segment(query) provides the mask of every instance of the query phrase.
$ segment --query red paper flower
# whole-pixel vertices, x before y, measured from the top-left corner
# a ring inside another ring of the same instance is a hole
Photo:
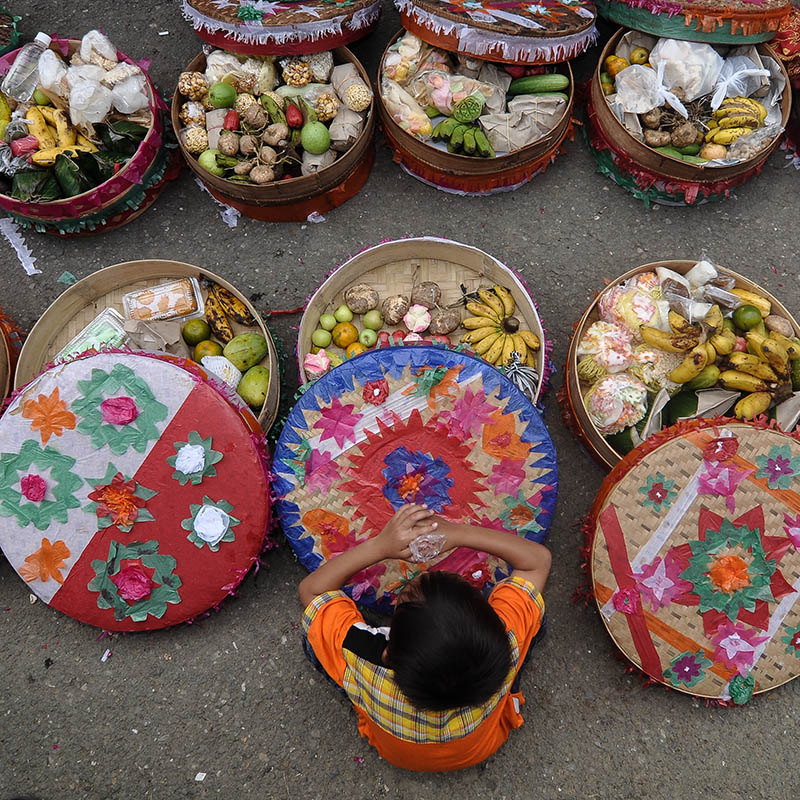
[[[139,415],[139,411],[133,399],[126,396],[105,399],[100,405],[100,409],[102,418],[105,423],[117,425],[127,425],[134,421]]]
[[[129,604],[137,602],[150,596],[152,588],[156,585],[140,564],[133,564],[123,568],[115,575],[111,576],[111,580],[117,587],[120,597]]]
[[[382,404],[388,396],[389,392],[388,382],[384,379],[370,381],[365,383],[362,395],[364,401],[375,406]]]
[[[29,474],[21,478],[20,485],[22,495],[28,500],[34,502],[41,502],[44,498],[46,493],[47,485],[41,476],[34,474]]]
[[[616,610],[626,614],[635,614],[641,610],[641,605],[639,593],[635,589],[629,588],[621,589],[613,595],[612,601],[613,605]]]
[[[125,526],[132,525],[138,517],[138,509],[145,506],[145,500],[135,495],[136,484],[134,480],[125,482],[122,473],[118,472],[113,478],[110,484],[95,487],[95,491],[88,495],[88,499],[98,503],[96,512],[98,517],[111,517],[112,523]]]
[[[739,441],[734,437],[722,437],[711,440],[706,446],[703,452],[703,457],[705,461],[726,462],[735,456],[739,447]]]

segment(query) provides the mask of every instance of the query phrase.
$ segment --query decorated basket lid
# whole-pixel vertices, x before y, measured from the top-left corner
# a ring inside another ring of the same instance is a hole
[[[599,15],[625,27],[662,37],[716,44],[748,44],[767,41],[774,37],[779,27],[787,19],[792,7],[790,0],[729,0],[723,4],[716,0],[596,0]]]
[[[628,659],[654,680],[685,693],[722,702],[744,703],[753,694],[774,688],[800,675],[800,440],[765,425],[725,420],[693,420],[658,434],[628,455],[606,479],[592,509],[588,533],[594,537],[591,558],[593,592],[603,620],[614,641]]]
[[[404,27],[429,44],[479,59],[516,64],[540,64],[567,61],[584,52],[598,38],[595,26],[596,12],[594,3],[587,0],[542,0],[534,3],[482,0],[395,0]]]
[[[305,567],[310,570],[356,544],[378,534],[397,509],[407,502],[423,503],[446,518],[511,532],[540,542],[546,537],[557,498],[557,469],[555,451],[541,417],[521,391],[490,365],[467,354],[429,346],[404,346],[370,351],[347,361],[310,385],[290,414],[277,446],[275,460],[277,511],[286,536]],[[383,561],[356,574],[345,588],[354,600],[389,612],[393,596],[424,569],[456,571],[481,588],[508,576],[508,564],[486,554],[461,548],[422,563]]]
[[[189,620],[215,606],[235,588],[259,556],[269,518],[268,492],[257,422],[247,410],[239,409],[208,381],[170,361],[138,354],[102,353],[61,364],[42,374],[14,398],[0,423],[0,546],[13,568],[42,601],[76,619],[108,629],[128,631],[161,628]]]
[[[293,55],[315,53],[346,45],[367,35],[377,24],[381,10],[381,0],[289,0],[283,3],[270,0],[181,0],[184,17],[190,21],[199,36],[208,43],[228,51],[252,55]]]

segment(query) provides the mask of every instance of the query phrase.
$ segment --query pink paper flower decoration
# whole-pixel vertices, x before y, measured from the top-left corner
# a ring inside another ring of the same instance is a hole
[[[354,429],[363,416],[358,413],[352,413],[355,408],[354,404],[342,405],[337,395],[332,401],[330,407],[322,409],[320,418],[313,427],[322,431],[320,438],[321,442],[333,438],[340,449],[348,439],[355,441]]]
[[[785,513],[784,516],[784,530],[787,536],[792,542],[796,549],[800,550],[800,513],[794,517]]]
[[[642,598],[647,600],[653,612],[672,603],[675,598],[692,589],[692,583],[679,578],[683,568],[677,561],[670,550],[665,559],[657,556],[652,563],[644,565],[639,573],[632,573],[631,577],[636,581],[636,586]]]
[[[338,467],[328,452],[322,452],[314,450],[306,462],[306,487],[310,490],[318,489],[324,493],[328,491],[332,483],[339,479]]]
[[[150,596],[152,588],[156,585],[142,567],[137,563],[123,568],[115,575],[111,576],[111,580],[117,587],[120,597],[128,603],[135,603]]]
[[[28,500],[32,502],[41,502],[44,498],[46,493],[47,485],[45,481],[41,476],[34,474],[29,474],[21,478],[20,485],[22,495]]]
[[[139,415],[139,411],[133,399],[129,397],[117,397],[104,400],[100,405],[101,416],[104,422],[108,424],[121,425],[127,425],[134,421]]]
[[[442,412],[442,418],[447,417],[447,424],[451,433],[464,439],[471,437],[473,434],[480,435],[484,426],[493,421],[492,414],[497,411],[497,406],[486,401],[483,389],[473,392],[471,388],[466,386],[454,401],[453,408],[451,412]]]
[[[723,496],[730,514],[735,512],[735,493],[740,483],[752,474],[755,470],[751,469],[743,470],[737,468],[731,464],[705,461],[706,471],[700,474],[698,484],[698,494]]]
[[[714,655],[714,660],[724,662],[728,668],[735,668],[741,676],[746,677],[753,665],[755,657],[755,651],[758,645],[768,640],[770,636],[759,636],[756,630],[741,624],[736,624],[726,621],[720,625],[711,640],[717,646]]]
[[[382,563],[378,563],[364,569],[355,574],[351,579],[352,593],[352,599],[356,602],[360,600],[363,595],[371,589],[377,589],[380,583],[380,577],[386,572],[386,565]]]
[[[495,495],[508,494],[516,494],[520,486],[525,479],[524,461],[503,458],[499,464],[494,464],[491,475],[487,478],[487,482],[494,485],[494,489]]]
[[[618,590],[612,597],[612,603],[615,609],[625,614],[633,614],[641,611],[641,603],[639,594],[636,589],[628,588]]]

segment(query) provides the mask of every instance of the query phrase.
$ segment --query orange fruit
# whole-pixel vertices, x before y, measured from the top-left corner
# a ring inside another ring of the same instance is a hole
[[[367,351],[369,349],[359,341],[355,341],[350,344],[346,347],[345,353],[348,359],[358,355]]]
[[[334,344],[340,348],[345,349],[352,343],[357,342],[359,334],[358,329],[351,322],[341,322],[336,325],[331,332]]]
[[[220,356],[223,352],[222,346],[217,342],[210,340],[205,340],[198,343],[195,348],[192,357],[194,361],[200,363],[203,357],[208,356]]]

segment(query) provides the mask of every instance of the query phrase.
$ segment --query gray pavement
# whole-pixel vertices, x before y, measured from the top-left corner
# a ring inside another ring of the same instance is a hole
[[[35,602],[5,560],[0,560],[0,800],[21,794],[39,798],[415,798],[633,798],[644,797],[789,798],[797,793],[798,682],[786,685],[738,710],[716,709],[659,687],[642,690],[638,678],[627,675],[595,611],[572,604],[573,591],[580,580],[578,526],[604,475],[563,426],[551,391],[545,416],[559,454],[561,495],[550,538],[555,561],[547,593],[551,629],[523,681],[526,723],[497,754],[481,766],[450,775],[413,774],[390,767],[358,735],[352,710],[305,661],[299,646],[297,584],[305,573],[286,545],[268,555],[269,567],[244,582],[240,596],[201,624],[98,641],[97,632]],[[606,279],[648,260],[707,257],[749,275],[798,312],[798,173],[785,167],[784,153],[774,154],[760,177],[725,202],[694,209],[646,208],[598,174],[584,143],[577,138],[566,155],[528,186],[514,193],[483,199],[453,198],[418,183],[400,171],[382,146],[365,190],[319,224],[267,224],[244,219],[231,231],[186,171],[139,220],[116,232],[68,241],[28,233],[27,240],[44,274],[27,278],[4,240],[0,239],[0,303],[27,328],[65,288],[55,280],[66,269],[81,278],[106,265],[149,256],[181,260],[211,268],[256,298],[261,310],[299,307],[328,271],[355,251],[384,239],[414,235],[442,235],[481,247],[523,272],[555,344],[554,361],[563,366],[572,325]],[[167,91],[200,47],[176,0],[120,3],[18,0],[12,4],[28,37],[40,29],[78,35],[99,26],[129,55],[153,58],[152,77]],[[400,24],[388,1],[380,29],[353,49],[374,76],[384,44]],[[293,350],[297,318],[278,317],[273,325],[287,352]],[[579,74],[585,76],[600,52],[596,49],[578,61]],[[287,362],[287,385],[296,386],[296,369]],[[114,653],[104,664],[99,659],[108,646]]]

